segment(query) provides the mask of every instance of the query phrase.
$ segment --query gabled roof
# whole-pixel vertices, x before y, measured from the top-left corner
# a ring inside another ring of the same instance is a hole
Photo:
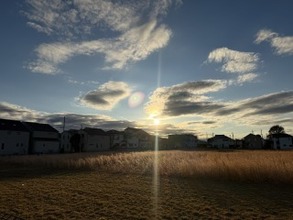
[[[213,137],[208,139],[208,141],[212,141],[217,139],[218,140],[227,140],[232,141],[234,140],[224,135],[216,135]]]
[[[87,127],[82,130],[87,133],[89,135],[106,135],[106,132],[104,130],[96,128],[91,128]]]
[[[251,133],[247,135],[242,139],[246,139],[251,137],[258,138],[263,138],[258,134],[259,135],[255,135]]]
[[[29,132],[29,130],[19,121],[14,120],[0,119],[0,130],[17,131],[25,131]]]
[[[132,134],[146,136],[150,136],[150,134],[149,134],[145,131],[143,129],[139,129],[130,127],[128,127],[123,131],[127,134]]]
[[[48,124],[43,124],[31,122],[22,122],[29,130],[33,132],[34,131],[52,132],[60,133],[57,130],[50,125]]]

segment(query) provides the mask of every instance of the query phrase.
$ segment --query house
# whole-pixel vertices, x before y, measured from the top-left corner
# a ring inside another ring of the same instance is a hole
[[[195,136],[191,134],[177,134],[173,135],[168,135],[169,144],[170,146],[168,147],[177,149],[180,148],[196,148],[197,146],[197,136]]]
[[[106,132],[109,135],[110,139],[110,148],[112,149],[116,149],[123,148],[124,144],[125,146],[124,136],[124,132],[115,130],[110,130]]]
[[[259,135],[255,135],[251,133],[249,134],[243,138],[243,148],[252,149],[262,149],[264,145],[264,141],[262,137]]]
[[[22,154],[26,154],[28,153],[29,143],[30,134],[28,129],[19,121],[12,120],[0,119],[0,155],[7,155]]]
[[[79,131],[80,139],[80,148],[82,152],[93,152],[109,150],[110,148],[110,138],[109,136],[104,130],[96,128],[88,128],[88,127]]]
[[[168,138],[160,138],[159,136],[158,141],[158,146],[159,144],[158,149],[162,150],[166,150],[169,149],[169,142]]]
[[[234,146],[234,140],[224,135],[216,135],[213,137],[208,139],[208,144],[212,147],[220,149],[224,149],[231,148]]]
[[[63,131],[61,134],[61,151],[63,151],[65,153],[69,153],[76,152],[78,151],[74,145],[74,143],[72,146],[72,137],[75,135],[79,135],[78,132],[80,131],[73,129],[69,129],[71,130]],[[77,143],[77,146],[79,146],[79,143]]]
[[[60,149],[59,132],[49,124],[44,124],[29,122],[22,122],[25,127],[30,131],[30,142],[29,153],[34,154],[60,153]]]
[[[293,137],[291,135],[284,133],[280,133],[278,134],[274,134],[270,135],[270,139],[272,144],[272,148],[275,149],[293,149]]]
[[[124,130],[124,135],[125,147],[128,149],[149,149],[153,148],[155,142],[155,138],[152,138],[152,136],[143,130],[141,129],[131,128],[129,127]]]

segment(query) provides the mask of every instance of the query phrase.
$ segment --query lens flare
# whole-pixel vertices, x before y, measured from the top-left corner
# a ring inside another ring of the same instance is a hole
[[[144,93],[140,92],[135,92],[129,97],[128,102],[129,107],[133,108],[137,107],[142,104],[142,101],[143,103],[145,97]]]

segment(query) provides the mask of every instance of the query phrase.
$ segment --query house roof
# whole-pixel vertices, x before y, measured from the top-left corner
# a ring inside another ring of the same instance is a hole
[[[89,135],[106,135],[106,132],[104,130],[96,128],[89,128],[87,127],[82,130],[87,133]]]
[[[128,127],[123,131],[127,134],[134,134],[144,136],[150,136],[150,134],[149,134],[145,131],[144,130],[130,127]]]
[[[26,132],[30,131],[19,121],[14,120],[0,119],[0,130],[17,131],[28,131]]]
[[[227,140],[225,141],[230,140],[228,141],[234,140],[224,135],[216,135],[213,137],[208,139],[208,141],[213,141],[217,139],[218,140]]]
[[[50,125],[48,124],[43,124],[31,122],[21,122],[31,131],[40,131],[49,132],[53,132],[60,133],[57,130]]]
[[[247,135],[242,139],[252,138],[250,137],[259,138],[263,138],[258,134],[259,135],[255,135],[251,133]]]

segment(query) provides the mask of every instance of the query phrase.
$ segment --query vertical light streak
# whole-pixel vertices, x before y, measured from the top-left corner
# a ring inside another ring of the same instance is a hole
[[[160,177],[159,168],[159,136],[158,125],[160,124],[155,122],[157,121],[154,121],[155,129],[155,145],[154,152],[153,171],[153,186],[154,208],[155,219],[159,218],[158,217],[158,212],[159,194],[160,182],[159,175]],[[158,64],[157,83],[157,88],[161,87],[160,86],[161,78],[161,52],[159,52],[158,55]]]
[[[153,188],[154,206],[154,213],[157,220],[158,214],[158,210],[159,192],[159,187],[160,183],[159,176],[160,175],[159,172],[159,135],[157,131],[156,130],[155,141],[154,155],[153,168]],[[157,124],[156,127],[157,129]]]

